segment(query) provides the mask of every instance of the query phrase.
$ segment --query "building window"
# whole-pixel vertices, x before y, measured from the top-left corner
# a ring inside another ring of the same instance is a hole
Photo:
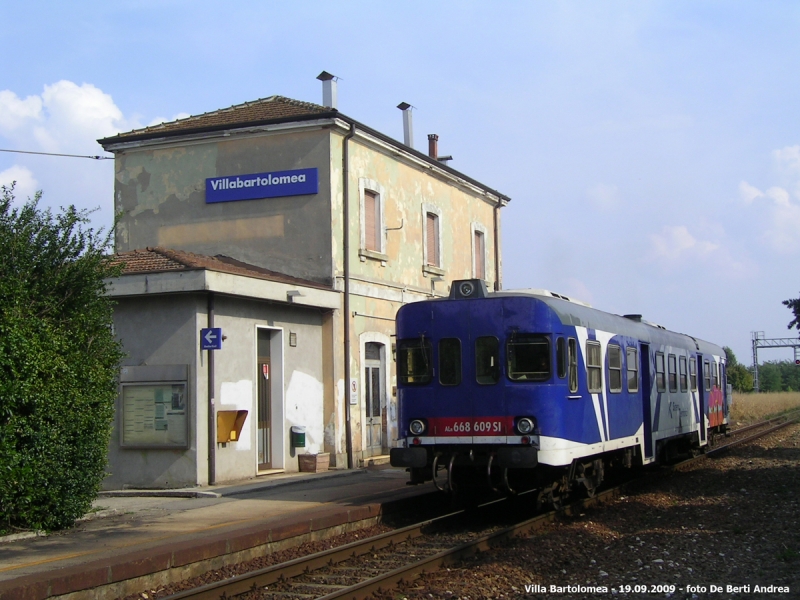
[[[590,393],[598,393],[602,392],[602,373],[601,350],[600,342],[586,341],[586,353],[587,375],[588,388]]]
[[[628,392],[638,392],[638,350],[633,347],[626,347],[627,377],[627,384]]]
[[[374,192],[367,190],[365,192],[364,203],[365,225],[365,248],[371,251],[380,252],[380,227],[381,219],[378,195]]]
[[[666,391],[665,363],[664,358],[664,354],[658,351],[655,356],[656,364],[656,387],[658,392],[662,392]]]
[[[435,275],[444,275],[442,256],[442,241],[441,237],[442,219],[442,214],[439,208],[433,205],[425,203],[422,207],[423,231],[423,271]]]
[[[684,355],[679,358],[679,368],[680,390],[682,392],[687,392],[687,359]]]
[[[487,280],[486,265],[486,228],[480,224],[473,222],[471,227],[472,241],[472,267],[473,278]]]
[[[439,216],[430,212],[426,214],[426,265],[440,267],[439,246]]]
[[[678,388],[677,377],[677,367],[676,356],[673,354],[668,354],[668,362],[669,392],[677,392]]]
[[[609,379],[608,383],[610,392],[621,392],[622,386],[622,369],[621,346],[609,344],[607,350],[608,361]]]
[[[376,182],[362,177],[359,181],[360,209],[360,255],[362,260],[369,258],[384,261],[388,260],[386,253],[385,205],[383,187]]]

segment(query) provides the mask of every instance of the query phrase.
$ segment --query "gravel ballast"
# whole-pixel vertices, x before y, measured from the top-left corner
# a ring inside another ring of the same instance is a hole
[[[380,595],[382,599],[439,598],[469,600],[489,598],[685,598],[689,599],[766,598],[800,598],[800,426],[794,425],[732,450],[721,458],[708,458],[678,472],[661,471],[629,486],[623,498],[572,517],[561,517],[537,534],[481,554],[453,568],[428,574],[403,589]]]

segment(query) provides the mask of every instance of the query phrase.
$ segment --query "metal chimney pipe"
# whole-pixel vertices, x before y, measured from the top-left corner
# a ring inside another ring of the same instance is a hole
[[[403,113],[404,144],[409,147],[413,148],[413,131],[412,122],[411,105],[405,102],[402,102],[397,106]]]
[[[323,107],[330,108],[335,110],[338,109],[337,86],[337,77],[325,71],[322,71],[317,77],[323,84],[323,99],[322,103]]]
[[[429,144],[428,145],[428,155],[435,160],[438,160],[438,142],[439,136],[436,134],[429,134],[428,137]]]

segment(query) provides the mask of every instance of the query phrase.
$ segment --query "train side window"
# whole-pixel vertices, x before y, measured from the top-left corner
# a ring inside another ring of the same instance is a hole
[[[569,386],[569,391],[572,393],[577,392],[578,388],[578,377],[577,354],[577,343],[575,338],[568,338],[568,366],[569,374],[568,378]]]
[[[697,376],[696,367],[697,365],[696,360],[693,356],[689,364],[690,386],[691,391],[697,391]]]
[[[600,343],[595,341],[586,341],[586,348],[587,380],[589,393],[598,393],[602,392],[602,374],[601,347]]]
[[[704,387],[705,391],[711,391],[711,381],[710,366],[709,361],[704,361]]]
[[[462,371],[461,364],[461,341],[457,338],[442,338],[439,342],[438,346],[439,360],[439,380],[440,384],[450,386],[461,384]]]
[[[658,351],[655,356],[656,362],[656,387],[658,392],[662,392],[666,391],[665,366],[664,358],[664,354]]]
[[[669,389],[670,392],[677,392],[678,388],[677,373],[677,366],[676,355],[672,354],[668,354],[668,367]]]
[[[626,347],[627,375],[627,384],[628,392],[637,392],[639,388],[638,383],[638,350],[633,347]]]
[[[562,379],[566,377],[567,370],[566,353],[566,348],[565,339],[562,337],[558,337],[557,340],[556,356],[557,368],[557,376]]]
[[[397,355],[397,375],[400,384],[417,385],[430,383],[432,379],[432,347],[430,341],[423,338],[398,340]]]
[[[499,380],[500,374],[499,351],[499,339],[493,336],[485,336],[476,338],[475,347],[476,371],[476,379],[479,384],[486,385],[495,384]]]
[[[679,356],[679,368],[680,392],[687,392],[687,358],[684,356]]]
[[[508,339],[506,348],[507,360],[507,374],[509,379],[517,381],[547,381],[551,375],[551,349],[549,340],[546,336],[531,334],[515,334]]]
[[[621,346],[609,344],[607,349],[609,376],[609,391],[614,393],[621,392],[622,388],[622,363]]]
[[[719,367],[718,363],[714,362],[712,366],[713,384],[713,386],[719,389]]]

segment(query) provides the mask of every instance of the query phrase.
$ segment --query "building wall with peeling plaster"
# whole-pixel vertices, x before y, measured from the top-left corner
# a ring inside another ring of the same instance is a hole
[[[320,313],[302,325],[303,351],[288,347],[288,330],[301,327],[296,319],[267,320],[287,325],[282,331],[286,361],[282,371],[283,408],[280,445],[286,470],[297,470],[297,461],[289,442],[289,427],[296,423],[307,427],[307,450],[330,452],[333,465],[346,466],[345,410],[351,396],[344,378],[344,318],[351,319],[350,373],[357,382],[357,403],[350,405],[355,464],[398,444],[396,374],[393,352],[394,316],[402,304],[447,294],[451,280],[473,278],[473,232],[476,226],[485,233],[485,278],[491,290],[498,277],[495,261],[495,215],[497,198],[401,153],[359,133],[349,141],[350,213],[343,219],[342,143],[346,130],[332,127],[310,131],[228,136],[152,147],[146,144],[117,153],[115,203],[122,216],[116,236],[116,251],[158,246],[214,256],[222,254],[250,264],[343,289],[343,220],[349,226],[351,283],[350,315],[337,310]],[[235,313],[224,317],[219,304],[216,324],[230,337],[217,355],[218,409],[255,407],[254,315],[252,302],[240,300]],[[315,195],[205,204],[205,178],[311,167],[319,169],[319,193]],[[383,383],[385,426],[382,448],[366,448],[366,395],[364,387],[364,354],[367,341],[383,344],[386,377]],[[255,476],[255,418],[249,420],[248,436],[217,450],[217,480]],[[384,256],[377,257],[361,249],[363,221],[360,198],[365,185],[377,184],[383,196]],[[196,377],[195,479],[200,484],[207,474],[204,399],[207,395],[205,375]],[[440,216],[441,257],[439,269],[425,267],[424,240],[425,212],[432,207]],[[199,350],[196,331],[189,343],[201,372],[205,353]],[[198,308],[196,330],[205,325],[205,307]],[[120,319],[132,319],[129,311],[122,311]]]

